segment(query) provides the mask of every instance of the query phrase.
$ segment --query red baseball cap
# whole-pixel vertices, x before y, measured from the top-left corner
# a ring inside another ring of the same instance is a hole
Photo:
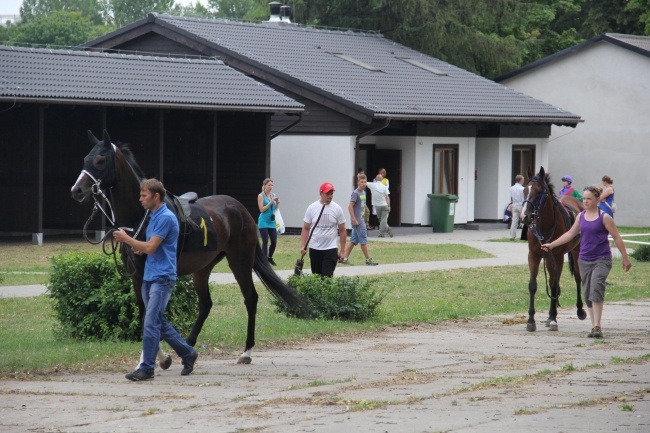
[[[329,183],[330,182],[326,182],[320,185],[320,193],[327,193],[331,191],[335,191],[333,184]]]

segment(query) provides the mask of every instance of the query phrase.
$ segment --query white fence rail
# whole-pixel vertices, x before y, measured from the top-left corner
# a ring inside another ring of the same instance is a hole
[[[626,239],[626,238],[631,237],[650,237],[650,233],[646,234],[621,234],[622,240],[626,243],[638,244],[643,245],[650,245],[650,242],[646,241],[638,241]],[[608,240],[613,243],[613,238],[609,235]]]

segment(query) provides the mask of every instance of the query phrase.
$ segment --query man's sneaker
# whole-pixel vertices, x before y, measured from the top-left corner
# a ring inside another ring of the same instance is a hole
[[[375,262],[374,262],[372,258],[368,258],[366,261],[366,265],[369,266],[375,266],[379,264]]]
[[[378,237],[383,238],[386,236],[383,234],[379,234]]]
[[[194,353],[186,360],[182,362],[182,363],[184,367],[182,371],[181,372],[181,376],[186,376],[193,372],[194,366],[194,365],[198,357],[198,352],[194,350]]]
[[[153,372],[149,373],[147,373],[142,370],[139,370],[139,369],[125,375],[125,378],[132,381],[146,381],[153,380],[154,378],[154,374]]]
[[[392,228],[389,227],[388,229],[388,233],[391,238],[394,236],[392,229]]]
[[[342,265],[351,265],[351,264],[348,259],[349,258],[344,258],[341,262]]]
[[[272,257],[268,257],[268,261],[271,265],[276,266],[277,266],[276,262],[274,261]]]

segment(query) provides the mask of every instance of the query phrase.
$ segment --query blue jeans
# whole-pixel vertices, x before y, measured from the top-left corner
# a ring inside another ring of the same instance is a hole
[[[169,300],[171,296],[175,281],[166,276],[161,276],[152,281],[143,281],[141,292],[146,309],[143,327],[143,361],[140,366],[140,369],[147,373],[152,373],[155,367],[157,354],[161,337],[167,342],[170,346],[184,361],[194,353],[194,349],[186,343],[173,326],[168,323],[164,313]]]

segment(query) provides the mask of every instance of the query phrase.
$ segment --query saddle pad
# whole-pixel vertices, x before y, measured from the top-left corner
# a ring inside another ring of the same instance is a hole
[[[187,200],[186,195],[179,197],[169,194],[167,202],[168,206],[177,217],[179,224],[178,255],[182,252],[190,252],[213,251],[217,251],[217,236],[212,219],[206,209],[192,201],[196,200],[195,193],[192,200]]]

